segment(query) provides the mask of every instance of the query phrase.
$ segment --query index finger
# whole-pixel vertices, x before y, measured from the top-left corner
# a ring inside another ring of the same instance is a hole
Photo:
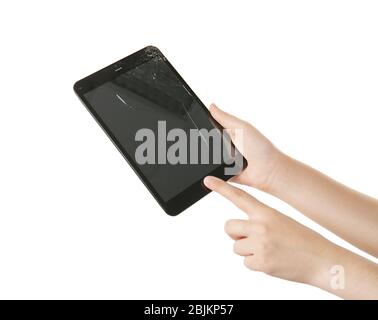
[[[236,206],[249,215],[253,215],[253,213],[260,209],[263,204],[249,194],[243,190],[232,185],[218,178],[211,176],[207,176],[204,180],[204,184],[210,189],[218,193],[226,198],[235,204]]]

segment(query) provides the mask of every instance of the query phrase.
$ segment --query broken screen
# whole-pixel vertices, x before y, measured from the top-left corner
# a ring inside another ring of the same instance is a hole
[[[207,113],[199,101],[176,75],[163,57],[157,54],[146,61],[127,71],[120,70],[115,78],[93,89],[85,94],[86,99],[114,136],[134,160],[136,164],[155,189],[158,194],[166,201],[170,200],[191,185],[195,183],[214,170],[221,164],[201,163],[201,154],[203,146],[199,144],[197,151],[193,152],[190,146],[189,138],[191,129],[199,130],[204,129],[210,130],[214,128]],[[175,134],[177,128],[186,133],[186,141],[180,141],[180,147],[170,151],[170,147],[177,143],[179,139],[185,140],[182,136]],[[142,159],[136,159],[141,143],[145,143],[142,154]],[[211,147],[206,142],[205,146]]]

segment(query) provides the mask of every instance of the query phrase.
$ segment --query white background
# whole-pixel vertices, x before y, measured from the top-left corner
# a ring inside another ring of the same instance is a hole
[[[147,45],[153,44],[160,48],[206,105],[213,101],[226,110],[250,121],[284,151],[358,190],[377,197],[378,163],[377,130],[378,86],[378,5],[376,1],[186,1],[7,1],[0,4],[0,86],[1,90],[0,137],[0,298],[218,298],[331,299],[335,297],[318,289],[274,278],[247,270],[241,258],[232,253],[232,243],[222,230],[226,219],[245,216],[227,201],[214,194],[208,196],[179,216],[172,219],[164,213],[74,94],[72,87],[75,81]],[[307,219],[285,204],[264,194],[250,190],[259,199],[313,228],[337,243],[359,252]]]

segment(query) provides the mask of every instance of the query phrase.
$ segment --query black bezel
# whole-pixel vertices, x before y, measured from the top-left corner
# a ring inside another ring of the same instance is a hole
[[[158,55],[163,59],[171,70],[199,103],[216,125],[219,126],[211,116],[209,111],[201,101],[175,69],[169,62],[159,49],[153,46],[148,46],[78,81],[74,85],[74,91],[97,122],[102,128],[123,156],[163,209],[167,214],[173,216],[177,215],[210,192],[203,184],[203,178],[194,183],[178,195],[168,201],[164,201],[138,167],[123,147],[112,133],[110,129],[102,120],[85,98],[85,93],[118,76],[120,72],[124,72],[130,70],[154,57]],[[209,174],[210,175],[218,177],[226,181],[232,176],[224,175],[226,164],[222,164]],[[246,163],[244,159],[244,168]]]

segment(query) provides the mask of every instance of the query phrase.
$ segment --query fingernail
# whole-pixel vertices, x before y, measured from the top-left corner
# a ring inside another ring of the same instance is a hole
[[[215,178],[211,176],[206,176],[208,177],[205,177],[203,181],[204,181],[205,186],[206,186],[211,189],[211,188],[214,184],[216,181],[216,179]]]

